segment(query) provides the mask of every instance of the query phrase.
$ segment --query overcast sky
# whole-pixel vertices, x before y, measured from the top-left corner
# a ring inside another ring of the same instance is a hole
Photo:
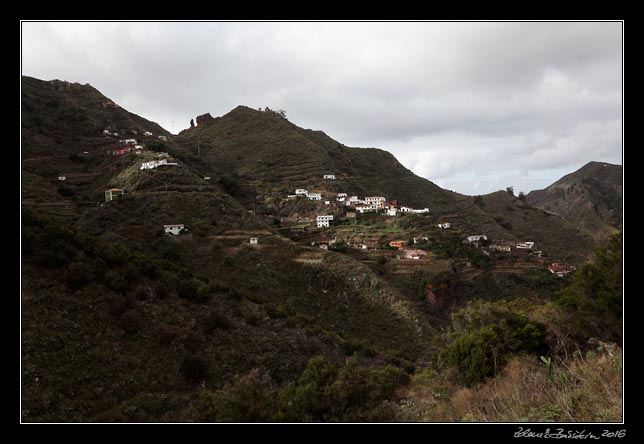
[[[482,194],[513,186],[516,192],[542,188],[592,160],[622,164],[622,23],[429,22],[417,23],[249,23],[70,23],[26,22],[22,24],[22,74],[46,80],[56,79],[90,84],[124,108],[158,123],[174,134],[189,126],[190,119],[207,112],[219,117],[238,105],[286,110],[287,118],[298,126],[320,130],[347,146],[382,148],[393,153],[405,167],[441,186],[468,195]]]

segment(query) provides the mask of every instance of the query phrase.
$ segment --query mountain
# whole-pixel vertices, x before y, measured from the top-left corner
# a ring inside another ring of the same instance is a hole
[[[553,294],[567,282],[548,273],[546,266],[553,261],[581,265],[595,245],[593,240],[564,219],[503,192],[471,197],[448,191],[412,173],[384,149],[347,147],[319,131],[303,129],[288,121],[282,113],[239,106],[221,117],[199,116],[196,124],[174,136],[153,122],[125,110],[91,86],[22,77],[22,217],[21,336],[22,416],[23,422],[295,421],[392,421],[400,417],[400,391],[416,373],[419,381],[448,381],[440,355],[453,329],[451,314],[481,299],[485,323],[500,315],[499,327],[485,330],[508,338],[508,350],[494,346],[494,353],[546,352],[540,331],[551,317]],[[362,196],[383,196],[428,212],[396,214],[354,214],[334,198],[340,192]],[[489,242],[534,242],[549,258],[516,249],[506,254],[463,243],[472,234],[487,234]],[[395,240],[422,252],[426,259],[407,259],[389,243]],[[323,194],[321,201],[289,197],[298,187]],[[335,215],[329,228],[315,227],[316,214]],[[114,187],[126,190],[121,198],[106,202],[104,191]],[[187,230],[176,236],[163,232],[165,224],[183,224]],[[143,170],[141,164],[167,158],[169,165]],[[548,336],[576,338],[551,325]],[[120,152],[133,137],[142,150]],[[489,376],[494,367],[486,363],[477,375]],[[530,348],[522,349],[518,339],[529,335]],[[451,222],[451,229],[438,228],[438,222]],[[336,180],[323,179],[324,174],[335,174]],[[485,337],[476,333],[467,340]]]
[[[560,215],[581,230],[588,233],[597,239],[605,239],[613,232],[622,228],[622,219],[623,215],[622,204],[623,185],[622,166],[593,161],[585,165],[576,171],[563,177],[545,189],[532,191],[527,194],[527,202],[536,207]]]
[[[593,241],[579,232],[567,221],[535,209],[504,193],[494,193],[483,199],[488,205],[477,205],[475,198],[443,189],[425,178],[419,177],[399,163],[391,153],[380,149],[348,147],[334,140],[321,131],[300,128],[277,112],[238,106],[227,114],[214,118],[208,114],[196,117],[197,125],[184,130],[174,140],[178,149],[171,153],[204,175],[229,176],[236,185],[234,196],[247,207],[253,206],[265,214],[286,215],[293,210],[283,198],[298,188],[331,193],[345,192],[350,195],[381,196],[399,200],[401,204],[418,208],[428,208],[433,222],[446,218],[457,218],[461,235],[485,234],[494,239],[520,242],[528,240],[536,241],[541,248],[561,259],[581,263],[593,249]],[[310,215],[314,217],[316,211],[324,211],[324,206],[311,207]],[[335,174],[336,180],[323,180],[324,174]]]

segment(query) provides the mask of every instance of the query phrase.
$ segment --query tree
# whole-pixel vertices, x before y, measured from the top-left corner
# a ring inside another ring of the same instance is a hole
[[[523,191],[521,191],[518,196],[519,200],[524,201],[526,200],[526,196]]]
[[[282,117],[286,119],[286,111],[282,109],[278,109],[280,110],[277,110],[277,114],[278,114]]]
[[[506,188],[506,191],[509,195],[514,196],[514,193],[513,186],[510,186]]]

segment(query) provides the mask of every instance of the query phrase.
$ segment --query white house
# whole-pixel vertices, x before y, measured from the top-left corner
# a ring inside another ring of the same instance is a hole
[[[478,242],[481,240],[487,240],[487,236],[485,235],[472,235],[466,237],[465,242],[470,243]]]
[[[124,195],[124,190],[122,189],[117,188],[113,188],[105,191],[105,201],[108,202],[113,200]]]
[[[164,232],[167,234],[179,235],[181,231],[185,229],[184,224],[171,224],[167,225],[164,225]]]
[[[64,181],[66,180],[66,176],[62,175],[60,176],[58,176],[58,180],[60,181]]]
[[[143,148],[143,146],[141,145],[136,144],[134,148],[136,150],[142,150]]]
[[[309,192],[305,189],[296,189],[295,192],[296,195],[307,195],[308,193]]]
[[[162,159],[160,160],[155,160],[147,162],[142,163],[140,169],[140,170],[151,169],[158,168],[156,167],[163,166],[174,166],[179,165],[175,162],[168,162],[167,159]]]
[[[310,200],[321,200],[321,193],[308,193],[307,196]]]
[[[330,221],[334,220],[333,219],[333,215],[318,215],[316,219],[317,225],[317,227],[329,227],[330,225]]]
[[[369,205],[365,206],[360,206],[356,207],[356,210],[361,213],[377,211],[378,207],[377,205]]]
[[[336,176],[333,174],[326,174],[328,175],[324,175],[323,178],[329,180],[336,180]]]
[[[387,216],[396,216],[397,214],[397,209],[395,208],[388,208],[386,212]]]
[[[258,238],[256,237],[251,237],[249,241],[251,245],[258,244]]]
[[[210,180],[210,178],[211,177],[208,176],[204,177],[204,180]]]
[[[157,137],[159,138],[159,139],[163,141],[167,141],[167,137],[163,135],[161,135]]]
[[[325,201],[325,205],[330,205],[331,202],[327,200]]]
[[[111,134],[109,130],[108,129],[104,129],[106,130],[103,130],[103,134],[105,135],[109,135]]]
[[[132,144],[136,145],[137,141],[134,139],[126,139],[125,138],[124,143],[128,144]]]
[[[328,245],[326,244],[320,244],[320,249],[327,250],[328,250]]]
[[[437,224],[438,227],[442,229],[449,229],[451,227],[451,223],[447,222],[445,222]]]
[[[287,199],[293,199],[297,197],[297,195],[293,194],[289,194],[288,196],[287,194]]]
[[[421,209],[411,209],[411,212],[416,213],[421,213],[419,214],[425,213],[429,213],[429,209],[428,208],[425,208]]]
[[[345,197],[339,197],[335,199],[339,202],[343,202],[345,201]]]
[[[410,259],[419,260],[424,258],[427,257],[427,253],[425,251],[421,250],[404,250],[403,257],[406,259]]]
[[[145,136],[152,136],[153,134],[152,132],[146,131],[143,133]]]
[[[400,212],[411,212],[413,209],[409,207],[403,206],[400,207]]]
[[[337,198],[345,198],[347,197],[347,193],[338,193],[337,196]]]
[[[491,251],[499,251],[510,252],[512,247],[508,244],[492,244],[487,248]]]
[[[367,204],[377,204],[382,201],[385,201],[386,199],[385,197],[379,196],[369,196],[364,199]]]
[[[118,133],[116,132],[112,133],[113,136],[118,137]]]
[[[534,242],[529,241],[527,242],[518,243],[516,246],[517,249],[532,249],[534,246]]]

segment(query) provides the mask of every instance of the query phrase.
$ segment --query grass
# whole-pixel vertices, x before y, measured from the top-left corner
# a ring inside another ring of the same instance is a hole
[[[620,347],[610,346],[601,351],[573,358],[547,367],[535,357],[517,358],[509,362],[502,374],[490,379],[481,385],[471,388],[463,388],[451,382],[442,375],[428,370],[416,374],[412,383],[404,392],[401,417],[409,421],[450,422],[622,422],[622,356]]]

